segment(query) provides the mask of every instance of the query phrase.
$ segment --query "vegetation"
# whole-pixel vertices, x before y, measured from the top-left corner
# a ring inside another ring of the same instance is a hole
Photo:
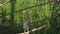
[[[30,23],[30,29],[31,29],[42,26],[42,25],[47,24],[48,24],[47,27],[46,27],[43,29],[37,31],[32,34],[60,34],[60,28],[59,30],[60,26],[60,17],[53,19],[48,20],[44,20],[40,22],[32,23],[32,22],[37,20],[41,20],[45,18],[49,18],[54,15],[58,13],[60,13],[58,10],[60,9],[60,7],[57,3],[56,0],[11,0],[13,1],[9,2],[6,4],[0,7],[0,16],[3,16],[1,17],[0,18],[0,31],[2,31],[1,33],[4,34],[15,34],[23,32],[23,26],[22,26],[25,21],[25,17],[26,17],[25,13],[23,11],[25,10],[19,11],[19,10],[23,9],[37,5],[42,4],[48,2],[53,1],[53,2],[39,6],[28,9],[27,8],[28,14],[30,21],[31,25]],[[0,0],[0,2],[3,2],[7,0],[5,0]],[[3,31],[4,30],[3,29],[7,30],[7,31]]]

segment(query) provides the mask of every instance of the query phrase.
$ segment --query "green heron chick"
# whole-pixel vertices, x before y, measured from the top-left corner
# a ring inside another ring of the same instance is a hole
[[[28,11],[26,10],[22,12],[26,13],[25,14],[25,23],[24,21],[23,26],[24,32],[28,31],[30,27],[30,21],[28,15]]]

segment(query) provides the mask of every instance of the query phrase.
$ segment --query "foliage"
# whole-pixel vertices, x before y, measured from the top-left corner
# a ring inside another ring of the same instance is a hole
[[[40,6],[37,7],[34,7],[35,8],[27,9],[28,10],[28,13],[29,15],[28,16],[29,16],[30,22],[36,21],[36,20],[41,20],[45,18],[48,18],[54,15],[57,14],[57,11],[59,9],[60,6],[57,5],[56,1],[53,0],[13,0],[12,1],[4,5],[4,6],[0,7],[0,12],[3,15],[2,18],[0,18],[0,26],[2,24],[7,27],[8,26],[8,27],[12,25],[14,27],[15,26],[16,28],[12,29],[10,32],[11,32],[11,34],[15,34],[15,32],[23,32],[22,24],[24,23],[25,20],[25,13],[23,11],[17,11],[25,8],[24,8],[31,7],[31,6],[35,6],[35,5],[41,4],[46,2],[54,1],[54,2]],[[48,23],[49,25],[47,25],[48,27],[46,27],[45,29],[40,30],[33,33],[33,34],[59,34],[60,33],[60,31],[59,31],[60,29],[59,28],[60,27],[60,18],[59,17],[58,18],[52,19],[51,20],[46,20],[47,21],[37,22],[37,23],[34,23],[33,24],[32,23],[30,24],[30,29],[36,28],[35,27],[40,27],[41,25],[44,25],[45,23]],[[19,25],[21,26],[17,28],[16,26]],[[2,0],[0,0],[0,2],[2,2]],[[7,14],[9,14],[8,16]],[[14,31],[12,32],[12,31]],[[16,12],[15,11],[16,11]],[[15,13],[14,13],[15,12]],[[9,13],[10,13],[10,14]],[[9,34],[9,33],[8,34]]]

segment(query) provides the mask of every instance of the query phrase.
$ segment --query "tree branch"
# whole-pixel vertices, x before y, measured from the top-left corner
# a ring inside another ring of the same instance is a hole
[[[9,2],[11,0],[6,0],[8,1],[5,1],[1,3],[0,2],[0,6],[2,6]]]
[[[17,33],[20,34],[29,34],[30,32],[34,32],[41,29],[45,28],[47,25],[44,25],[38,28],[35,28],[27,32],[21,33]]]

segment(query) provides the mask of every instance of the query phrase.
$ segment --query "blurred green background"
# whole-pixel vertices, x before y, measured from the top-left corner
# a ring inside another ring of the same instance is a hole
[[[57,12],[58,9],[60,9],[60,6],[57,4],[56,0],[13,0],[11,2],[6,3],[6,4],[0,7],[0,16],[2,16],[2,17],[0,17],[0,31],[3,31],[2,34],[17,34],[17,33],[20,33],[23,32],[23,24],[25,22],[25,17],[26,16],[25,13],[23,11],[18,11],[18,10],[21,10],[21,9],[28,8],[28,7],[32,7],[33,6],[41,4],[52,1],[54,2],[48,3],[49,4],[41,5],[41,6],[38,6],[33,8],[27,9],[28,12],[28,14],[31,23],[32,22],[37,20],[41,20],[45,18],[48,18],[58,13],[60,13],[59,11]],[[30,24],[30,29],[36,28],[36,27],[39,27],[45,24],[45,23],[48,23],[49,25],[47,25],[48,27],[45,28],[45,29],[41,29],[41,30],[37,31],[32,34],[60,34],[60,17],[54,19],[46,20],[41,22],[32,23]],[[0,3],[7,1],[7,0],[0,0]],[[7,31],[3,31],[3,30],[7,30]],[[9,15],[7,15],[8,13]],[[19,25],[19,27],[17,27]],[[16,12],[15,11],[16,11]],[[15,12],[15,13],[14,13]],[[9,13],[10,13],[10,14]]]

